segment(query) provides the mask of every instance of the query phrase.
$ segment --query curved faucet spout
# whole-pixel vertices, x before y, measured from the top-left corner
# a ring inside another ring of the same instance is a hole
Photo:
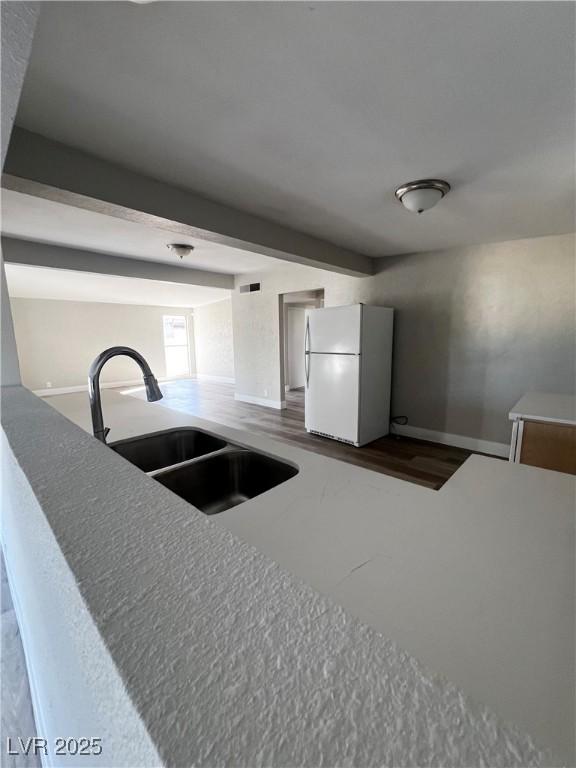
[[[144,357],[138,352],[130,347],[116,346],[107,349],[100,353],[91,364],[88,377],[88,387],[93,429],[93,433],[95,437],[105,443],[109,428],[105,428],[103,421],[99,379],[101,370],[106,362],[113,357],[121,355],[128,356],[136,362],[142,371],[148,401],[159,401],[163,396],[157,381]]]

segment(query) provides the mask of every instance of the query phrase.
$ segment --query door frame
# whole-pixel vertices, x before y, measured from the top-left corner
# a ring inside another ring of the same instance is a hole
[[[286,338],[287,330],[287,306],[290,305],[307,309],[324,307],[325,288],[317,288],[283,293],[278,295],[279,341],[279,358],[280,384],[280,390],[283,400],[287,390],[287,361],[286,357],[287,347],[287,342]]]

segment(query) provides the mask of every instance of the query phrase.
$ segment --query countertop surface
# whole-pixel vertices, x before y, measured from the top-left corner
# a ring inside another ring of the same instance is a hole
[[[568,394],[529,392],[520,399],[510,411],[509,416],[511,420],[521,419],[552,422],[561,424],[576,425],[576,396]]]
[[[112,428],[109,441],[179,425],[196,425],[214,433],[298,464],[300,473],[282,485],[242,505],[208,519],[236,535],[418,659],[433,673],[439,674],[510,723],[530,734],[537,744],[568,761],[574,757],[574,543],[576,483],[575,477],[473,455],[438,492],[327,458],[247,432],[242,432],[107,390],[103,394],[105,423]],[[91,427],[86,393],[49,397],[45,401],[87,431]]]
[[[523,767],[560,765],[563,748],[542,749],[542,738],[535,739],[424,666],[416,658],[256,549],[164,488],[22,387],[2,388],[2,542],[32,683],[39,732],[52,744],[60,734],[99,734],[109,768],[154,768],[165,766],[358,766]],[[131,431],[172,425],[169,410],[104,397],[108,424],[129,419]],[[318,497],[312,471],[322,478],[342,466],[305,454],[298,492]],[[102,757],[86,756],[81,764],[101,768]],[[281,447],[246,435],[246,442],[257,442],[261,449]],[[83,408],[79,399],[67,401],[66,409]],[[47,766],[63,766],[62,758],[52,757]],[[217,429],[236,439],[245,434]],[[269,495],[266,504],[272,509],[275,496]]]

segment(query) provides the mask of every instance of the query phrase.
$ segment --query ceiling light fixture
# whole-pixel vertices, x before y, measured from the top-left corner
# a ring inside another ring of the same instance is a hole
[[[398,188],[395,192],[397,198],[407,210],[420,214],[436,205],[450,190],[450,186],[448,182],[438,179],[423,179],[404,184]]]
[[[166,246],[181,259],[190,254],[193,249],[194,251],[194,246],[189,244],[179,243],[173,243]]]

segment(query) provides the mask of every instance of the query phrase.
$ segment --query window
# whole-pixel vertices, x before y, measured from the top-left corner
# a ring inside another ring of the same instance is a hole
[[[187,324],[185,316],[163,316],[163,324],[164,342],[166,365],[166,375],[169,377],[190,375],[190,368]]]

